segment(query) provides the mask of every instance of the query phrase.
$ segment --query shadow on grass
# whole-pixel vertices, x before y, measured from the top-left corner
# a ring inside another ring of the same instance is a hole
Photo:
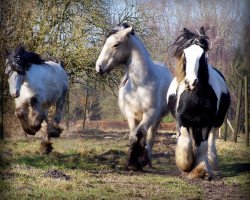
[[[76,169],[83,170],[87,171],[91,173],[97,173],[98,170],[100,173],[111,172],[126,174],[128,173],[125,169],[126,164],[128,159],[127,150],[110,149],[98,154],[94,151],[80,153],[75,150],[69,150],[68,152],[62,153],[57,152],[55,148],[55,151],[48,155],[42,155],[37,152],[32,153],[28,151],[21,155],[19,154],[11,158],[11,164],[18,166],[24,166],[25,168],[34,167],[34,168],[47,170],[54,169]],[[176,170],[172,170],[173,168],[172,158],[174,155],[172,151],[169,151],[169,148],[164,148],[170,146],[168,140],[171,134],[163,134],[161,133],[157,136],[158,140],[156,146],[158,146],[160,152],[154,153],[153,158],[155,168],[151,169],[146,167],[142,173],[146,173],[158,175],[176,174]],[[76,137],[87,140],[103,140],[107,141],[112,140],[128,140],[128,138],[124,138],[124,135],[128,132],[105,132],[97,130],[92,130],[77,134],[79,135]],[[136,173],[138,172],[131,172],[130,175]]]
[[[4,140],[1,140],[0,143],[0,197],[1,195],[0,199],[4,199],[5,193],[5,191],[9,190],[9,189],[11,185],[5,180],[12,178],[14,175],[14,173],[13,173],[9,170],[11,165],[11,161],[7,158],[11,157],[12,153],[11,150],[6,148],[6,144]]]
[[[179,176],[179,172],[176,167],[176,170],[168,169],[159,169],[159,166],[151,168],[145,167],[144,171],[130,171],[126,170],[127,155],[124,151],[118,150],[111,150],[113,149],[107,151],[102,154],[97,155],[89,154],[85,154],[83,155],[79,153],[66,153],[62,154],[57,152],[54,152],[49,155],[31,154],[33,155],[23,155],[17,158],[13,162],[14,164],[24,166],[28,168],[31,167],[47,170],[54,169],[62,169],[60,170],[71,169],[84,170],[90,173],[97,174],[114,173],[131,175],[138,174],[145,174],[162,175]],[[166,157],[165,153],[164,155],[157,155],[158,159]]]
[[[89,139],[102,140],[108,137],[108,138],[115,139],[119,139],[124,137],[124,136],[129,133],[126,131],[119,132],[115,131],[108,131],[108,132],[100,130],[94,129],[87,129],[82,131],[72,132],[72,134],[67,138],[78,138],[80,135],[80,138]]]
[[[233,177],[238,175],[242,173],[245,173],[250,172],[250,163],[235,163],[233,164],[223,164],[221,167],[222,173],[223,171],[223,176],[228,177]]]
[[[18,165],[23,165],[31,167],[46,169],[56,168],[61,169],[72,169],[93,170],[97,170],[101,169],[114,168],[122,164],[122,160],[126,157],[126,153],[122,151],[116,150],[110,150],[100,155],[85,154],[83,155],[79,153],[67,153],[63,154],[56,152],[54,152],[49,155],[39,155],[41,154],[25,155],[21,156],[14,160],[13,162]]]

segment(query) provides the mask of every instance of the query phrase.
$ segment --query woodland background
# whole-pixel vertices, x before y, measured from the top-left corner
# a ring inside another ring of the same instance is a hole
[[[112,27],[120,23],[126,22],[132,25],[148,49],[153,59],[164,62],[173,71],[175,62],[173,58],[171,45],[184,27],[194,31],[204,26],[210,42],[209,62],[223,72],[230,90],[232,101],[228,117],[232,122],[235,118],[237,93],[240,81],[246,74],[250,79],[250,34],[250,1],[246,0],[184,0],[180,1],[168,0],[125,0],[121,1],[109,0],[29,0],[25,1],[19,0],[2,0],[0,14],[0,47],[1,51],[0,58],[1,95],[0,95],[2,114],[0,118],[4,123],[3,127],[5,138],[10,134],[11,130],[16,128],[17,119],[14,115],[14,105],[8,91],[7,79],[4,74],[5,57],[4,53],[5,49],[11,49],[21,44],[25,45],[28,50],[37,52],[47,59],[62,60],[66,67],[70,82],[70,90],[64,117],[64,121],[67,125],[79,122],[84,130],[85,121],[101,120],[116,121],[124,121],[117,105],[117,95],[120,79],[123,73],[122,66],[104,78],[95,73],[95,63],[100,52],[106,35]],[[243,128],[244,116],[239,120]],[[171,116],[164,120],[172,123]],[[241,114],[245,105],[241,104]]]

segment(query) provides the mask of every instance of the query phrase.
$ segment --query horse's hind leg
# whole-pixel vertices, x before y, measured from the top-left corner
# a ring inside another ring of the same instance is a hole
[[[208,156],[209,162],[211,166],[214,173],[214,174],[219,175],[220,175],[219,169],[218,162],[217,152],[215,142],[215,134],[217,133],[218,129],[219,128],[212,128],[212,129],[209,134],[208,141]]]
[[[60,124],[63,109],[66,99],[66,95],[67,91],[65,91],[62,96],[57,102],[56,105],[56,109],[54,117],[53,122],[52,124],[49,124],[49,128],[48,133],[50,137],[59,137],[63,130],[59,125],[59,122]]]
[[[155,134],[159,125],[160,122],[157,122],[152,125],[151,126],[148,131],[147,134],[146,143],[146,147],[148,154],[149,164],[148,162],[149,167],[152,167],[152,149],[154,144],[154,140]]]
[[[193,146],[191,136],[187,128],[182,126],[179,128],[180,135],[178,138],[178,139],[175,152],[176,163],[178,168],[183,172],[187,172],[191,169],[193,162],[194,157],[193,152]]]

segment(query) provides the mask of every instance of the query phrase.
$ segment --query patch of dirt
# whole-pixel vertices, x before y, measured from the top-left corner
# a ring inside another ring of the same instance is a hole
[[[184,180],[193,185],[196,185],[200,187],[205,194],[205,199],[220,200],[225,199],[229,200],[233,200],[250,199],[250,198],[242,195],[239,186],[235,184],[233,185],[228,185],[224,183],[225,178],[224,180],[223,176],[222,178],[213,179],[210,181],[202,180],[204,179],[189,180],[186,178],[181,176],[181,172],[176,167],[175,169],[167,171],[162,172],[162,175],[173,176],[179,177]],[[162,157],[167,158],[168,160],[169,165],[171,165],[175,166],[175,162],[174,159],[171,160],[170,158],[174,158],[175,146],[177,141],[178,140],[172,137],[173,134],[158,134],[155,139],[155,145],[154,149],[155,155],[154,153],[153,159],[158,159]],[[154,171],[148,172],[151,173],[160,174],[160,172],[156,170],[152,170]],[[240,173],[240,169],[236,170]],[[248,167],[248,164],[247,166],[244,167]]]
[[[3,172],[0,174],[0,178],[3,180],[9,179],[14,177],[15,175],[15,173],[9,172]]]
[[[58,170],[49,170],[43,175],[46,177],[48,177],[56,179],[71,180],[71,177],[70,176],[63,173],[62,171]]]
[[[191,184],[192,184],[200,186],[203,190],[205,194],[205,198],[211,200],[209,199],[216,200],[220,200],[224,199],[231,200],[236,200],[249,199],[248,197],[244,197],[240,192],[239,186],[235,185],[230,186],[225,184],[222,177],[222,179],[217,180],[207,181],[201,179],[193,180],[186,180]]]

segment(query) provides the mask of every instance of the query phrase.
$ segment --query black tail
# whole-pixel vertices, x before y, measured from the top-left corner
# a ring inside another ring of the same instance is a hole
[[[64,62],[60,60],[59,63],[63,69],[65,69]]]

